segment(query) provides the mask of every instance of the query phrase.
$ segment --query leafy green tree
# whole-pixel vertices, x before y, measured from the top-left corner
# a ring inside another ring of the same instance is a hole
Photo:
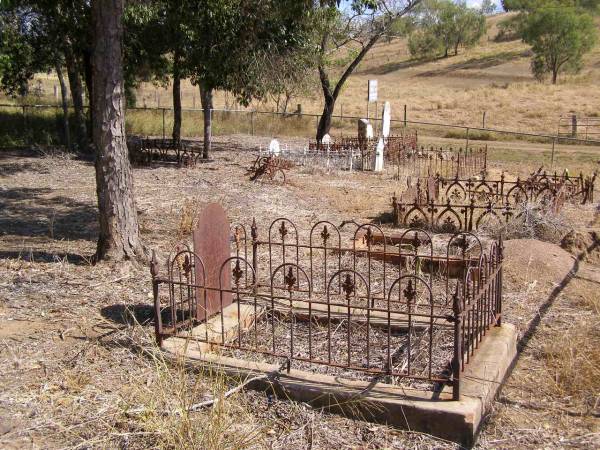
[[[455,3],[449,0],[433,0],[423,4],[417,16],[417,27],[415,32],[409,36],[409,50],[413,56],[422,57],[442,54],[445,58],[449,55],[449,51],[453,50],[456,56],[460,46],[469,47],[477,43],[485,33],[486,29],[485,17],[481,10],[470,8],[464,3]]]
[[[523,40],[531,46],[534,54],[531,66],[533,74],[539,79],[543,79],[547,74],[551,74],[552,83],[556,84],[559,73],[564,72],[577,72],[581,70],[583,55],[591,50],[597,41],[597,32],[593,19],[589,14],[581,12],[573,8],[563,8],[550,5],[528,13],[523,30]]]
[[[346,9],[340,9],[340,0],[320,0],[314,2],[315,41],[317,48],[318,61],[317,65],[324,103],[323,110],[317,129],[316,138],[320,139],[330,130],[335,104],[347,80],[375,44],[389,33],[397,31],[394,27],[401,19],[409,14],[421,0],[352,0]]]
[[[268,92],[269,84],[264,82],[264,72],[272,67],[263,63],[265,59],[276,60],[292,54],[307,45],[310,26],[310,15],[312,0],[267,0],[259,2],[249,2],[241,0],[207,0],[201,3],[192,1],[184,10],[183,23],[186,38],[184,43],[185,65],[193,83],[199,86],[202,105],[204,112],[204,140],[203,157],[208,158],[211,147],[211,123],[212,93],[217,89],[231,92],[243,104],[248,104],[252,98],[263,98]]]
[[[60,79],[62,67],[66,67],[74,110],[77,147],[82,151],[88,151],[88,136],[84,106],[82,76],[86,78],[89,93],[91,63],[89,59],[91,39],[88,27],[90,20],[90,7],[88,2],[84,0],[69,1],[65,0],[12,0],[2,4],[0,8],[1,45],[8,61],[7,67],[2,76],[2,89],[9,93],[22,92],[26,89],[27,83],[37,72],[47,72],[52,69],[56,69],[62,89],[67,86]],[[66,93],[62,91],[63,97],[63,107],[65,107]]]

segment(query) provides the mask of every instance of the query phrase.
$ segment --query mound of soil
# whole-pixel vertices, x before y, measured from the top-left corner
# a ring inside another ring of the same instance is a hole
[[[522,288],[524,284],[537,283],[539,287],[546,286],[554,286],[565,278],[574,266],[573,256],[558,245],[533,239],[515,239],[504,241],[504,247],[505,262],[504,269],[504,280],[512,287],[516,289]]]
[[[594,231],[571,231],[561,240],[561,247],[573,255],[587,262],[594,264],[600,264],[600,236]]]

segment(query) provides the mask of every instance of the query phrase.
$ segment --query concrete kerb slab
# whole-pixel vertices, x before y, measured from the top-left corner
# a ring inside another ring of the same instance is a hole
[[[278,365],[227,357],[216,353],[208,345],[181,338],[168,338],[163,343],[163,349],[171,356],[179,358],[184,357],[187,363],[243,380],[262,374],[267,376],[249,383],[248,388],[274,393],[281,398],[305,402],[312,406],[353,418],[390,425],[403,429],[425,433],[469,447],[474,445],[481,423],[512,366],[516,354],[517,332],[513,325],[504,323],[501,327],[492,328],[471,359],[462,375],[461,384],[461,400],[452,401],[451,388],[447,386],[440,392],[428,392],[381,383],[345,379],[329,375],[317,374],[299,370],[280,371]]]

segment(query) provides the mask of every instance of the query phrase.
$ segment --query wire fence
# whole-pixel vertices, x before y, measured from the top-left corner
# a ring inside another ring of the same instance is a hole
[[[592,139],[596,134],[588,133],[586,138],[579,134],[571,135],[557,131],[556,135],[477,127],[425,121],[408,120],[406,113],[403,119],[391,119],[391,134],[400,133],[407,127],[417,131],[420,145],[436,144],[464,148],[483,143],[487,144],[492,160],[496,157],[515,166],[526,160],[531,162],[531,153],[535,153],[536,164],[554,169],[562,169],[571,166],[577,169],[597,164],[600,139]],[[214,136],[245,135],[284,139],[292,138],[305,140],[314,139],[320,115],[316,114],[284,113],[267,111],[214,109],[210,111],[212,116],[212,131]],[[0,146],[5,147],[36,145],[61,145],[65,143],[61,109],[60,105],[24,105],[0,104]],[[135,108],[127,108],[126,127],[129,134],[167,138],[171,135],[174,117],[172,108]],[[181,136],[185,138],[201,138],[203,134],[203,111],[199,109],[182,109]],[[330,134],[335,138],[356,136],[358,116],[334,115]],[[370,119],[375,130],[381,129],[381,118]],[[578,153],[574,154],[572,150],[576,145]]]

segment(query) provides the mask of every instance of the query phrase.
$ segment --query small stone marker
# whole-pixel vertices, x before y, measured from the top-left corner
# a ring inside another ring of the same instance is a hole
[[[197,225],[193,232],[194,251],[201,259],[204,264],[205,278],[202,274],[202,267],[196,263],[196,284],[215,289],[211,290],[196,289],[197,306],[196,319],[205,320],[225,307],[232,303],[232,294],[228,292],[222,292],[222,304],[219,287],[224,290],[231,290],[231,265],[226,264],[221,274],[221,265],[231,256],[230,241],[230,225],[226,213],[221,205],[216,203],[210,203],[199,213]],[[206,292],[206,305],[204,298]]]
[[[382,135],[386,140],[389,135],[390,131],[391,117],[391,109],[390,104],[387,100],[384,105],[382,116]]]
[[[369,140],[374,138],[374,134],[373,127],[371,123],[368,123],[367,125],[366,136]]]
[[[383,138],[379,138],[379,140],[377,144],[375,156],[375,162],[374,171],[379,172],[383,170],[384,156],[384,143]]]
[[[323,145],[329,146],[331,143],[331,136],[329,134],[325,134],[322,139],[321,141]]]
[[[272,139],[269,145],[269,153],[276,155],[279,155],[280,151],[280,147],[279,142],[277,139]]]
[[[358,119],[358,135],[359,147],[362,153],[366,150],[368,135],[368,128],[370,125],[367,119]]]

